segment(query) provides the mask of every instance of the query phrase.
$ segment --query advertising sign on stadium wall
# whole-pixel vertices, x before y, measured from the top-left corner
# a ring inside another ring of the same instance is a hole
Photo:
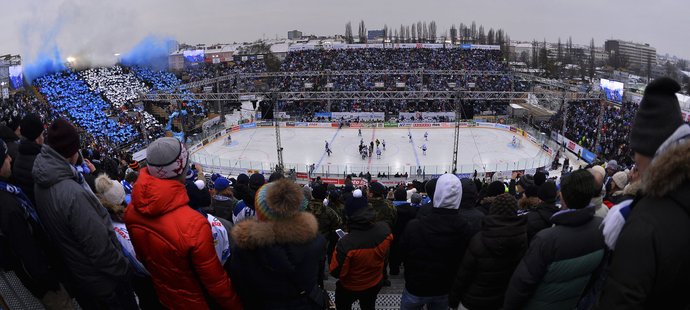
[[[470,48],[470,49],[483,50],[500,50],[500,46],[498,45],[480,45],[472,44]]]
[[[261,127],[268,127],[273,126],[273,122],[262,121],[264,122],[260,122],[256,123],[256,126]]]
[[[249,123],[247,124],[241,124],[240,127],[242,129],[254,128],[256,127],[256,123]]]
[[[384,123],[384,127],[387,128],[391,128],[395,127],[396,128],[398,127],[398,123]]]
[[[359,119],[361,121],[376,121],[378,120],[383,121],[385,118],[385,112],[332,112],[331,115],[333,119],[338,120],[342,119],[347,120]]]
[[[329,112],[316,112],[314,115],[316,117],[329,118],[333,115]]]
[[[500,124],[494,124],[494,127],[498,129],[510,130],[511,127],[506,125]]]
[[[412,126],[414,128],[425,128],[432,127],[431,124],[432,123],[413,123]]]

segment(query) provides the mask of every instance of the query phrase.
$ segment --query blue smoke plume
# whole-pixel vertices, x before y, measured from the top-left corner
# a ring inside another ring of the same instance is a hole
[[[34,61],[24,66],[24,74],[26,79],[30,82],[39,77],[49,74],[61,71],[66,69],[66,67],[57,46],[52,46],[54,47],[39,52]]]
[[[165,70],[168,65],[168,57],[171,51],[170,50],[174,45],[174,41],[170,38],[164,38],[152,35],[149,35],[137,44],[132,50],[127,53],[122,55],[120,59],[121,64],[128,66],[132,66],[134,65],[152,68],[156,70]]]

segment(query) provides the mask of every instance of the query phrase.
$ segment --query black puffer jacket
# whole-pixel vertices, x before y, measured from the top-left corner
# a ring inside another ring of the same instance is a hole
[[[34,189],[34,179],[32,173],[32,171],[36,157],[40,152],[42,146],[32,141],[23,139],[18,146],[18,154],[16,158],[13,158],[13,170],[12,172],[15,184],[20,187],[29,198],[35,206]]]
[[[448,294],[458,267],[471,237],[471,229],[465,220],[461,218],[456,209],[433,208],[427,216],[410,221],[401,240],[401,256],[405,269],[405,287],[412,294],[418,296],[436,296]]]
[[[529,209],[529,211],[526,215],[527,219],[527,230],[528,240],[532,240],[532,239],[538,232],[542,230],[553,226],[553,223],[551,221],[551,216],[560,210],[555,204],[543,202],[537,206]]]
[[[466,252],[449,296],[450,307],[456,308],[461,300],[463,305],[469,309],[498,309],[502,307],[505,292],[512,274],[523,256],[527,248],[527,238],[526,231],[527,221],[525,217],[488,215],[483,220],[482,230],[473,237]]]

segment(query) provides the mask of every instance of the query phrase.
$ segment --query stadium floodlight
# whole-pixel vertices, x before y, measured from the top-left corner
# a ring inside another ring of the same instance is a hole
[[[77,59],[71,56],[69,57],[68,58],[67,56],[66,61],[70,63],[74,63],[76,60]]]

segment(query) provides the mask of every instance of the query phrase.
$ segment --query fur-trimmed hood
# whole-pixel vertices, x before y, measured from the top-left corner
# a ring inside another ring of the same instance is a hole
[[[277,244],[290,244],[288,243],[300,244],[308,242],[318,236],[318,223],[315,217],[311,213],[305,212],[300,212],[291,218],[273,221],[260,221],[256,219],[251,219],[243,221],[234,226],[231,233],[235,245],[241,248],[249,249],[253,249],[270,246]]]
[[[690,138],[671,146],[670,146],[654,158],[653,162],[651,163],[642,179],[642,189],[645,194],[654,197],[663,197],[675,190],[685,183],[690,181]]]

